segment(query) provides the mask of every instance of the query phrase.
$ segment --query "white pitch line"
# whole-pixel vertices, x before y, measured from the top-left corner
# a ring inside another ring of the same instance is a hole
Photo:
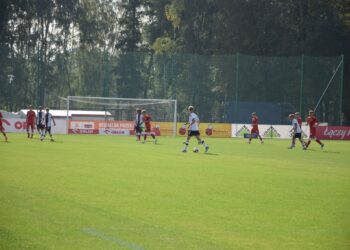
[[[83,228],[82,231],[87,234],[93,236],[94,236],[103,240],[109,241],[117,244],[122,247],[132,250],[143,250],[145,249],[136,244],[114,237],[109,236],[104,233],[93,228]]]

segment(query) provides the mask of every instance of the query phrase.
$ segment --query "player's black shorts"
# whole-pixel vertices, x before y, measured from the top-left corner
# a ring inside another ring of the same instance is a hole
[[[188,136],[197,136],[198,135],[199,137],[200,133],[199,131],[194,131],[190,130],[188,134]]]
[[[135,126],[135,132],[138,133],[142,133],[142,127],[138,126]]]
[[[301,138],[301,135],[303,134],[299,133],[295,133],[295,138]]]
[[[38,125],[37,123],[37,129],[44,129],[45,128],[44,124],[39,123]]]
[[[46,131],[50,133],[51,135],[51,125],[50,127],[46,127]]]

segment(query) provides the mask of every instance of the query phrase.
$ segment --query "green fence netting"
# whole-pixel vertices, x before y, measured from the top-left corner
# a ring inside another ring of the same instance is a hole
[[[24,55],[13,53],[9,57],[7,48],[1,48],[0,53],[3,58],[0,62],[0,101],[1,109],[16,111],[30,104],[49,106],[53,108],[65,108],[65,102],[59,97],[74,96],[90,96],[130,98],[178,99],[178,120],[186,120],[186,106],[191,105],[196,107],[202,121],[215,122],[245,123],[250,121],[250,114],[254,111],[258,113],[261,123],[272,124],[285,124],[289,122],[287,118],[289,113],[298,111],[305,117],[309,109],[314,109],[319,102],[316,113],[321,122],[337,125],[342,123],[343,56],[327,57],[313,57],[304,55],[291,57],[266,57],[240,54],[226,55],[162,54],[131,52],[91,51],[80,49],[64,53],[49,54],[44,57],[35,51]],[[15,75],[14,80],[10,83],[8,75]]]

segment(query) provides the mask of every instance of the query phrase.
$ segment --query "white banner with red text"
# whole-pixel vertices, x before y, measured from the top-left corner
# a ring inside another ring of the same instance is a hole
[[[2,123],[5,130],[5,132],[9,132],[26,133],[27,124],[25,119],[17,118],[4,118],[3,120],[2,118]],[[55,119],[56,125],[52,124],[51,132],[55,134],[66,134],[66,120],[64,119]]]

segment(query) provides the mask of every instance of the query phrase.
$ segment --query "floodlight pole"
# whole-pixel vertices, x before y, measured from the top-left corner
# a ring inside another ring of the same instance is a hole
[[[342,113],[343,108],[343,84],[344,68],[344,55],[341,55],[341,61],[342,61],[340,77],[340,95],[339,112],[339,120],[340,126],[344,125],[342,123],[343,118],[342,120],[343,112]]]
[[[300,114],[303,115],[303,109],[302,111],[303,101],[303,90],[304,74],[304,54],[302,54],[301,56],[301,60],[300,77],[300,101],[299,105],[300,103],[299,110]]]
[[[66,133],[69,134],[69,110],[70,96],[68,96],[67,98],[67,102],[66,109],[67,107],[66,122]]]
[[[236,53],[236,58],[235,79],[235,106],[234,110],[235,115],[234,119],[237,123],[238,119],[238,93],[239,77],[239,52]]]
[[[340,67],[343,63],[343,60],[341,60],[334,72],[326,87],[321,96],[314,109],[314,111],[315,113],[324,96],[333,80],[338,71]]]

